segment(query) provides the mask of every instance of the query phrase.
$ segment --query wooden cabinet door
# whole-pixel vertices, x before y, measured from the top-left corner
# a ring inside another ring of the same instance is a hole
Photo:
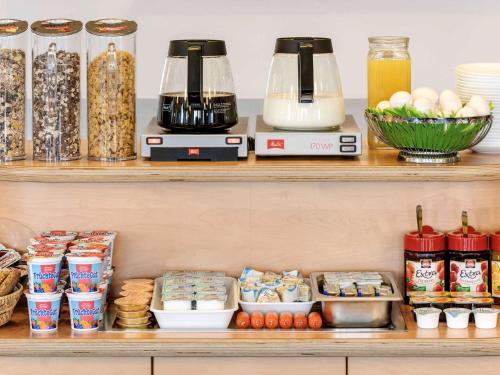
[[[53,357],[49,358],[35,357],[0,357],[0,374],[36,374],[65,375],[84,375],[95,374],[118,375],[151,375],[151,357],[129,357],[125,358],[121,357],[105,357],[101,358],[89,357]]]
[[[351,357],[348,360],[348,375],[419,375],[467,374],[468,375],[497,375],[500,367],[500,357],[393,357],[389,358]]]
[[[322,375],[346,375],[346,359],[343,357],[319,357],[315,358],[281,357],[224,357],[188,358],[154,357],[154,375],[169,375],[173,374],[192,375],[226,375],[243,374],[274,375],[278,374],[295,375],[303,375],[307,374]]]

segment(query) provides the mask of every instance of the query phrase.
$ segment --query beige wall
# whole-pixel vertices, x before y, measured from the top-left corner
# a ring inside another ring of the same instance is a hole
[[[414,85],[432,85],[440,89],[453,85],[453,67],[459,63],[475,61],[500,61],[500,49],[496,48],[499,32],[500,1],[494,0],[421,0],[417,1],[401,0],[222,0],[176,0],[42,0],[0,0],[0,17],[16,17],[30,20],[52,17],[73,17],[84,21],[101,17],[121,17],[137,19],[140,29],[138,40],[138,97],[143,98],[156,97],[168,41],[173,38],[202,37],[222,38],[227,41],[238,93],[241,98],[258,98],[264,95],[268,67],[276,37],[290,35],[316,35],[333,37],[335,50],[341,67],[345,96],[351,98],[365,98],[365,68],[368,36],[378,34],[405,34],[411,36],[411,52],[413,57]]]

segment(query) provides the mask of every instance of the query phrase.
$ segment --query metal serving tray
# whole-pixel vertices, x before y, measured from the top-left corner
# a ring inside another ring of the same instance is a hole
[[[328,326],[336,328],[382,328],[390,325],[398,314],[393,314],[393,305],[402,301],[402,297],[393,276],[391,272],[379,272],[382,276],[385,283],[391,285],[393,292],[391,296],[369,297],[340,297],[330,296],[322,294],[324,278],[323,274],[329,271],[311,273],[312,291],[313,300],[320,301],[322,306],[322,311],[325,322]]]

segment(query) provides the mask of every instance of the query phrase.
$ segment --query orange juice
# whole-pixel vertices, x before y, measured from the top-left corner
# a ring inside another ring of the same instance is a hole
[[[375,107],[380,101],[389,100],[392,94],[398,91],[411,91],[411,62],[409,59],[405,60],[372,60],[368,59],[368,107]],[[370,148],[388,148],[385,144],[380,141],[369,131],[368,140]]]
[[[368,69],[368,107],[375,107],[380,101],[389,100],[392,94],[398,91],[411,91],[411,62],[408,48],[409,38],[400,36],[378,36],[369,38]],[[369,131],[368,138],[370,148],[389,148],[385,144],[380,141]]]

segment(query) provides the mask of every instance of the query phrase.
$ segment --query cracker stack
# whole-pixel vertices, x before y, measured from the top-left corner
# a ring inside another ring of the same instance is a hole
[[[153,279],[130,279],[124,281],[120,293],[121,297],[115,300],[115,304],[117,308],[117,319],[116,323],[118,327],[130,329],[146,329],[151,323],[151,319],[152,315],[149,311],[153,289]]]

